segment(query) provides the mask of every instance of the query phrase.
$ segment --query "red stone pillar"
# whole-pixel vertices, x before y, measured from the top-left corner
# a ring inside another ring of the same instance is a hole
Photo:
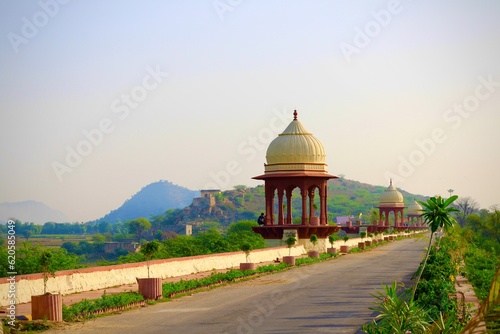
[[[275,188],[270,185],[266,184],[265,187],[266,207],[266,225],[273,225],[274,215],[273,207],[274,197],[274,189]]]
[[[302,187],[301,188],[302,206],[302,225],[306,225],[307,217],[306,213],[307,199],[307,188],[306,190],[304,186]]]
[[[279,188],[278,191],[278,225],[282,225],[284,224],[283,209],[283,200],[284,190],[281,188]]]
[[[287,211],[286,224],[292,224],[292,202],[291,197],[292,199],[292,193],[293,189],[289,189],[286,191],[287,207]]]
[[[311,218],[314,217],[314,193],[315,189],[314,188],[310,188],[308,191],[309,199],[309,225],[311,222]]]

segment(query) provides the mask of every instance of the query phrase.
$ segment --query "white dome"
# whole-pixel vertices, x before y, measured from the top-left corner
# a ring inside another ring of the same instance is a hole
[[[392,179],[388,188],[387,188],[381,196],[380,199],[379,207],[404,207],[404,202],[403,195],[393,186],[392,181]]]
[[[408,208],[408,215],[421,215],[423,211],[423,207],[415,200],[414,201]]]
[[[281,134],[270,143],[266,153],[266,158],[265,173],[278,173],[314,172],[327,173],[326,156],[325,151],[321,142],[304,128],[304,127],[297,119],[297,114],[295,110],[293,120]]]

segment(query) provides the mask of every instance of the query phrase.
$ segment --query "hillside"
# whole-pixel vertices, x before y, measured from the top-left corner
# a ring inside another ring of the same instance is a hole
[[[129,199],[125,201],[123,205],[96,221],[98,222],[105,221],[109,223],[114,223],[134,219],[140,217],[148,217],[160,214],[170,209],[182,208],[190,205],[194,197],[199,196],[199,191],[194,191],[174,184],[167,181],[160,181],[150,184],[144,187]]]
[[[199,222],[218,222],[225,225],[235,221],[247,219],[255,220],[261,212],[265,211],[264,186],[258,186],[252,189],[244,186],[237,186],[236,189],[222,192],[214,196],[214,202],[211,206],[208,201],[192,203],[184,209],[173,210],[154,217],[155,221],[163,225],[172,225]],[[329,221],[335,221],[335,217],[351,215],[358,216],[361,212],[365,218],[369,217],[370,211],[378,205],[380,196],[387,187],[381,186],[375,186],[347,179],[329,180],[328,187],[328,211]],[[293,194],[292,217],[299,217],[301,205],[300,191],[296,188]],[[424,196],[412,194],[400,189],[404,197],[407,206],[415,199],[424,201]],[[319,195],[314,202],[319,203]]]
[[[62,222],[66,221],[65,215],[61,212],[52,208],[41,202],[29,200],[28,201],[16,202],[8,202],[0,203],[0,222],[4,223],[8,221],[8,219],[14,218],[24,222],[32,222],[38,224],[42,224],[46,222]]]

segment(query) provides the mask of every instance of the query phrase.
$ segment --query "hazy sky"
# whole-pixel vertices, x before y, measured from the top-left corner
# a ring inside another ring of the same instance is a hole
[[[67,0],[9,1],[0,3],[0,103],[1,203],[35,199],[65,213],[70,221],[96,220],[118,206],[148,183],[164,179],[193,190],[216,187],[227,190],[241,183],[252,187],[262,183],[250,178],[263,173],[267,146],[290,122],[295,108],[304,127],[321,140],[326,150],[329,173],[376,185],[388,185],[391,176],[398,188],[424,195],[446,195],[450,187],[460,196],[471,196],[485,208],[500,203],[500,146],[500,1],[372,1],[313,1],[215,0],[181,1]]]

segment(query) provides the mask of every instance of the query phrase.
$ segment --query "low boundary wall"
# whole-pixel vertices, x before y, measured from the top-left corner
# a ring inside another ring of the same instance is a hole
[[[136,278],[148,277],[147,262],[134,263],[69,270],[57,271],[54,277],[50,277],[47,283],[47,291],[53,293],[60,293],[64,295],[81,292],[95,290],[136,283]],[[246,255],[242,252],[232,252],[215,254],[157,260],[150,261],[150,276],[164,278],[181,276],[218,269],[224,269],[238,267],[241,262],[246,262]],[[31,295],[43,295],[43,274],[30,274],[15,276],[15,285],[16,303],[25,303],[31,301]],[[289,255],[289,249],[284,246],[252,250],[248,260],[255,263],[266,262]],[[0,307],[9,305],[9,290],[10,286],[9,277],[0,278]],[[306,254],[305,248],[301,245],[296,245],[290,249],[291,255],[298,256]]]

